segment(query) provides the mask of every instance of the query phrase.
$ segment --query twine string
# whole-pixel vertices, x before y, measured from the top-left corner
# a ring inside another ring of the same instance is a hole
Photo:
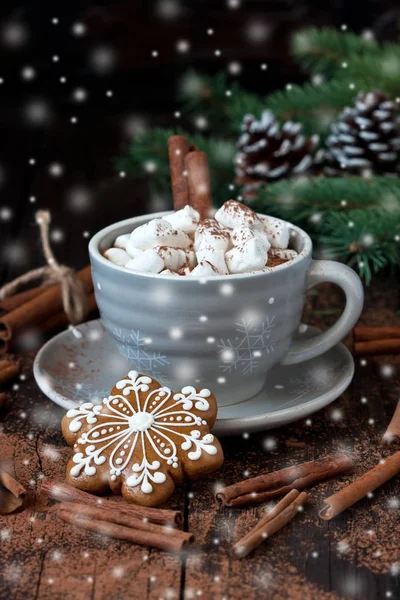
[[[21,286],[36,280],[41,280],[43,285],[60,284],[63,308],[71,324],[77,324],[85,320],[88,313],[88,306],[87,295],[82,281],[78,278],[70,267],[58,263],[51,248],[49,236],[49,228],[51,220],[51,215],[49,211],[41,210],[36,212],[35,216],[36,222],[39,227],[43,253],[48,265],[31,270],[5,285],[0,290],[0,301],[16,293]]]

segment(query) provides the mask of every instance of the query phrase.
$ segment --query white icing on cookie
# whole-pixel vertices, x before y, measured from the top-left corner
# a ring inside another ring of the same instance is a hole
[[[74,418],[69,425],[70,432],[76,433],[81,427],[83,420],[96,425],[87,432],[82,434],[78,441],[78,446],[84,446],[84,452],[81,447],[73,456],[74,467],[70,471],[71,477],[77,477],[83,472],[90,477],[97,473],[96,465],[103,465],[107,459],[103,453],[107,448],[112,450],[108,460],[110,479],[114,482],[128,466],[135,451],[141,449],[141,461],[133,464],[125,482],[130,487],[140,486],[141,491],[146,494],[152,493],[154,484],[161,484],[166,480],[166,476],[160,469],[162,462],[172,468],[177,468],[179,464],[177,438],[181,449],[186,451],[189,459],[195,461],[199,459],[203,452],[214,456],[218,451],[212,434],[203,434],[195,427],[208,424],[202,418],[194,413],[192,408],[205,413],[210,407],[208,399],[212,393],[206,388],[197,392],[193,386],[186,386],[179,392],[173,394],[169,388],[162,387],[149,392],[152,379],[146,376],[139,376],[136,371],[131,371],[126,379],[119,381],[115,387],[122,392],[103,399],[103,406],[96,407],[91,404],[82,405],[79,409],[68,411],[67,416]],[[147,457],[149,447],[155,453],[158,459],[151,462]],[[112,414],[104,414],[100,411],[106,406]],[[150,392],[143,401],[138,394]]]
[[[91,403],[84,403],[77,409],[71,409],[67,412],[66,416],[73,419],[69,425],[69,429],[72,433],[76,433],[81,429],[82,425],[82,421],[85,420],[89,424],[97,423],[97,419],[96,415],[100,414],[102,409],[102,405],[94,405]]]

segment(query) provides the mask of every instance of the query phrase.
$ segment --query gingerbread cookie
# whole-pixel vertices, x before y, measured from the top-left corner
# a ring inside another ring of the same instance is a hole
[[[193,478],[216,470],[223,464],[223,453],[219,442],[210,432],[216,418],[217,407],[215,398],[208,389],[197,390],[190,385],[175,393],[150,377],[131,371],[126,378],[118,382],[100,405],[85,403],[76,409],[69,410],[62,421],[62,429],[65,440],[74,448],[74,454],[67,466],[67,483],[87,492],[103,493],[110,489],[115,493],[121,493],[126,500],[145,506],[155,506],[163,502],[172,494],[176,483],[181,483],[185,477]]]

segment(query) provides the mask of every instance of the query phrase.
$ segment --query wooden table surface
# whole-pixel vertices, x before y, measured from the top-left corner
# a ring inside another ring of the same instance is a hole
[[[234,560],[231,549],[233,542],[253,525],[262,507],[238,510],[222,508],[215,500],[215,489],[219,485],[315,458],[338,448],[353,452],[358,475],[389,453],[381,449],[379,442],[394,409],[399,389],[399,361],[389,356],[356,363],[355,378],[348,390],[332,405],[312,416],[311,422],[300,421],[280,429],[222,440],[226,459],[221,471],[177,489],[167,505],[184,511],[184,528],[196,535],[196,546],[186,554],[179,556],[98,536],[57,520],[54,514],[44,511],[51,504],[40,490],[41,479],[46,476],[63,482],[66,463],[71,452],[60,434],[60,422],[63,412],[38,390],[32,375],[32,361],[35,350],[22,351],[24,379],[10,389],[9,406],[0,413],[0,458],[14,464],[16,476],[29,491],[28,508],[19,514],[0,517],[0,600],[63,599],[190,599],[311,599],[356,598],[360,600],[400,597],[400,565],[399,532],[400,480],[393,480],[331,522],[323,522],[318,518],[317,507],[321,500],[355,476],[342,477],[311,488],[311,505],[289,525],[243,560]],[[40,187],[40,205],[50,207],[65,236],[55,247],[59,259],[77,267],[87,262],[85,230],[90,216],[91,232],[109,221],[113,203],[115,220],[144,209],[142,203],[132,201],[140,189],[137,182],[121,182],[115,187],[106,183],[101,186],[101,212],[93,209],[81,219],[66,218],[57,204],[57,195],[39,169],[27,187]],[[366,324],[400,323],[397,275],[385,273],[367,290],[362,322]],[[13,245],[30,249],[20,262],[9,262],[6,278],[41,261],[32,217],[36,206],[28,201],[29,193],[25,187],[25,201],[19,204],[13,222],[7,230]],[[334,321],[343,301],[340,291],[326,285],[309,299],[307,322],[325,327]]]

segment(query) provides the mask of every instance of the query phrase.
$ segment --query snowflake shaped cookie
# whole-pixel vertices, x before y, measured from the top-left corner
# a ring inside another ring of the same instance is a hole
[[[172,494],[176,483],[182,482],[185,476],[191,478],[216,470],[223,464],[223,454],[219,441],[209,432],[216,419],[217,407],[215,398],[208,389],[197,390],[189,385],[174,393],[150,377],[131,371],[126,378],[118,382],[101,404],[84,403],[78,408],[68,411],[62,422],[62,429],[65,440],[74,448],[74,454],[67,466],[67,483],[88,492],[103,493],[110,489],[115,493],[121,493],[125,499],[141,505],[154,506],[163,502]]]

